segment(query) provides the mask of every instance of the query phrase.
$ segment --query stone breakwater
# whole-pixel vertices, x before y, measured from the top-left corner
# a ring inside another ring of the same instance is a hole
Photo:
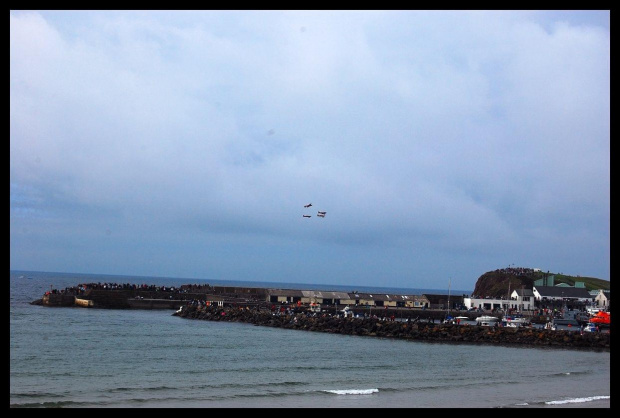
[[[404,322],[400,321],[386,321],[376,318],[337,317],[306,312],[286,314],[268,312],[235,307],[225,308],[210,306],[204,307],[184,306],[172,315],[183,317],[181,318],[217,321],[241,322],[260,326],[350,335],[400,339],[415,341],[486,344],[604,350],[610,350],[610,334],[573,331],[550,330],[531,328],[490,327],[472,325],[460,325]]]

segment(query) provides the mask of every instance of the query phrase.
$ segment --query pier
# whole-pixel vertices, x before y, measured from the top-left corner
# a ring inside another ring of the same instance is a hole
[[[308,312],[289,313],[285,314],[245,308],[227,308],[215,306],[187,306],[179,309],[174,315],[188,319],[218,321],[241,322],[255,325],[298,330],[349,335],[433,342],[483,344],[606,350],[610,350],[610,333],[591,333],[575,331],[557,331],[535,328],[492,327],[472,325],[441,324],[420,322],[387,320],[374,317],[337,317],[327,314],[319,314]]]

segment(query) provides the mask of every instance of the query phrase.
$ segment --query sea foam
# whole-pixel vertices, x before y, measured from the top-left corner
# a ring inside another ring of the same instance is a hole
[[[568,404],[571,403],[582,403],[589,402],[597,400],[610,399],[610,396],[593,396],[591,397],[579,398],[575,398],[563,400],[551,401],[545,402],[545,404],[550,405]]]
[[[379,392],[379,389],[373,388],[375,389],[356,389],[334,390],[325,390],[325,392],[331,393],[339,395],[365,395]]]

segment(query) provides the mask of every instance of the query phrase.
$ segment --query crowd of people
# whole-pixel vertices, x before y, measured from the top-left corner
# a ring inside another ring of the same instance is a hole
[[[157,292],[180,293],[189,293],[199,291],[195,289],[205,290],[212,289],[209,285],[182,285],[181,287],[169,286],[162,286],[142,284],[96,282],[98,283],[88,283],[80,284],[62,289],[52,289],[45,294],[56,294],[79,295],[84,294],[88,289],[101,290],[125,290],[144,291]]]
[[[508,268],[504,268],[495,270],[497,272],[501,272],[499,273],[514,275],[518,276],[525,275],[530,275],[534,273],[536,271],[532,268],[522,267],[506,267]]]

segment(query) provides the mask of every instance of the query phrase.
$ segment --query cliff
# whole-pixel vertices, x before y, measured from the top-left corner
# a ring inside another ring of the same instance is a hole
[[[587,290],[610,289],[610,282],[605,280],[595,278],[565,275],[561,273],[555,273],[536,271],[530,268],[506,268],[487,272],[479,277],[474,288],[472,295],[483,297],[487,296],[496,298],[507,297],[510,289],[511,292],[516,289],[532,289],[535,281],[553,275],[554,277],[554,284],[565,283],[570,286],[574,286],[576,282],[583,282]]]

